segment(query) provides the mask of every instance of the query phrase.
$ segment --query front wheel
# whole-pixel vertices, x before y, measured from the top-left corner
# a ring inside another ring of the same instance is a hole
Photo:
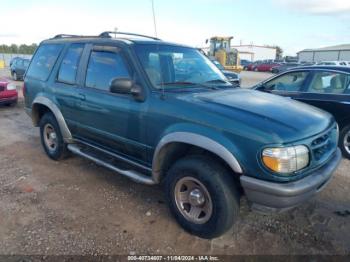
[[[184,229],[190,233],[203,238],[211,239],[220,236],[231,228],[239,213],[239,192],[230,173],[221,165],[213,159],[207,157],[197,156],[190,156],[179,160],[171,167],[164,181],[164,186],[167,199],[171,210],[177,221]]]
[[[18,76],[16,72],[13,72],[13,78],[16,82],[17,81],[19,80]]]
[[[341,130],[339,140],[339,145],[343,155],[345,157],[348,159],[350,159],[350,125],[348,125]]]

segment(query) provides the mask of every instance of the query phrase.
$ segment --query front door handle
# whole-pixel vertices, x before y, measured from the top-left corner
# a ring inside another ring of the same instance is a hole
[[[80,92],[77,96],[77,98],[83,101],[87,100],[86,99],[85,95],[81,93]]]

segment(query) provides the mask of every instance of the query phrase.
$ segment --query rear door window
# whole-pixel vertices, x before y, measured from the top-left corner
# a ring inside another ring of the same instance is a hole
[[[328,72],[316,72],[313,77],[311,82],[308,88],[307,92],[316,93],[335,94],[339,94],[346,93],[347,88],[349,87],[350,77],[350,76],[342,73]]]
[[[30,65],[27,72],[27,76],[40,80],[44,81],[48,78],[57,59],[63,47],[63,45],[59,44],[44,44],[39,47],[39,48],[35,54]]]
[[[80,59],[81,56],[84,48],[84,44],[72,44],[68,49],[63,59],[58,73],[57,80],[60,82],[71,84],[75,84],[76,80],[76,77]]]

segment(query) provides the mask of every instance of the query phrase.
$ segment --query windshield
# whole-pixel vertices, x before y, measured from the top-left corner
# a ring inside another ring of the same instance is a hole
[[[27,68],[30,62],[29,60],[23,60],[25,68],[26,66]]]
[[[167,45],[148,44],[144,45],[139,44],[135,47],[137,55],[143,66],[151,82],[155,88],[160,89],[174,88],[174,87],[186,84],[186,87],[197,87],[204,84],[221,82],[225,85],[227,80],[218,68],[205,56],[195,49],[191,48]]]
[[[224,68],[218,61],[214,60],[212,62],[216,65],[218,69],[222,71],[222,70],[226,70]]]

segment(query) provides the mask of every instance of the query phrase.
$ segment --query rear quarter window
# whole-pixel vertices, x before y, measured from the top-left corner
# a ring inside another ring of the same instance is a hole
[[[35,54],[29,67],[27,72],[27,76],[40,80],[44,81],[47,80],[57,59],[58,58],[60,53],[63,48],[63,44],[42,44],[38,49]]]

